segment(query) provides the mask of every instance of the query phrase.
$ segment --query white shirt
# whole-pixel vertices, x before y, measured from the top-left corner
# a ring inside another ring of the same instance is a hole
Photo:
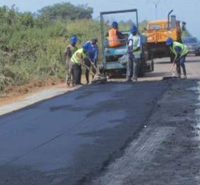
[[[129,43],[129,46],[134,46],[132,47],[137,48],[141,46],[141,40],[139,35],[133,35],[131,34],[128,39]]]

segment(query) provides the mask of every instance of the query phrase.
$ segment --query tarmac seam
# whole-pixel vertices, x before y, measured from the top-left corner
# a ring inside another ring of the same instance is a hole
[[[124,156],[116,160],[116,162],[112,163],[108,168],[104,176],[94,180],[91,184],[94,185],[121,185],[125,184],[127,185],[131,182],[127,182],[126,179],[131,179],[131,176],[136,176],[142,173],[145,168],[154,156],[154,154],[159,147],[165,139],[175,131],[175,127],[156,127],[158,128],[153,128],[145,129],[141,134],[138,140],[133,141],[130,146],[125,152]]]

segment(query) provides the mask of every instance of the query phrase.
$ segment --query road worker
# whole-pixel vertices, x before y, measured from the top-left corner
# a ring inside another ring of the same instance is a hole
[[[133,25],[132,24],[131,30],[131,34],[128,39],[128,56],[127,71],[127,81],[137,81],[139,69],[138,70],[139,66],[140,58],[137,59],[135,56],[137,54],[141,55],[139,54],[141,53],[140,49],[141,45],[141,40],[139,35],[138,34],[138,30],[137,26]]]
[[[109,46],[112,47],[116,47],[122,45],[122,41],[124,38],[123,34],[122,33],[118,31],[118,24],[115,20],[113,23],[112,21],[112,25],[109,31],[106,36],[107,36],[107,38],[109,42]]]
[[[72,65],[73,81],[74,85],[82,85],[81,80],[81,73],[82,75],[81,65],[83,65],[84,61],[84,60],[87,56],[87,52],[91,51],[91,44],[90,42],[86,42],[81,46],[83,47],[79,49],[72,55],[71,60]]]
[[[66,61],[66,69],[67,73],[66,78],[66,82],[67,86],[70,86],[71,83],[73,86],[73,81],[72,77],[73,79],[72,71],[72,67],[71,65],[70,67],[71,63],[70,61],[72,56],[78,48],[77,49],[76,44],[78,40],[78,39],[76,35],[72,35],[70,38],[70,43],[67,47],[65,51]]]
[[[92,70],[92,71],[95,75],[96,71],[98,56],[98,48],[97,44],[98,40],[97,38],[93,38],[91,41],[87,41],[91,43],[91,50],[92,51],[88,52],[88,56],[85,59],[85,65],[89,68],[86,68],[85,76],[86,78],[86,84],[89,84],[89,70],[91,66]],[[94,78],[94,76],[91,77]]]
[[[173,39],[169,37],[166,41],[166,44],[169,48],[170,46],[170,49],[175,56],[175,60],[174,61],[176,64],[176,68],[178,77],[180,78],[181,76],[181,67],[182,67],[184,78],[187,78],[187,76],[185,64],[185,60],[189,50],[188,50],[187,46],[178,42],[174,41],[173,40]]]

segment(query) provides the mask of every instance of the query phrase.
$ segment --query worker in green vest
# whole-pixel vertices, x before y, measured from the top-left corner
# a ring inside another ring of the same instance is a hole
[[[71,60],[72,65],[73,81],[74,85],[82,85],[81,80],[81,72],[82,74],[81,66],[84,62],[84,60],[87,56],[87,53],[90,52],[92,47],[91,48],[91,43],[89,42],[87,42],[83,44],[82,48],[79,49],[72,55]]]
[[[175,56],[176,68],[179,79],[181,76],[181,67],[182,67],[184,78],[187,78],[187,76],[185,64],[185,60],[189,50],[188,50],[187,46],[178,42],[174,41],[173,40],[173,39],[169,37],[166,41],[166,44],[169,48],[170,46],[170,49]]]

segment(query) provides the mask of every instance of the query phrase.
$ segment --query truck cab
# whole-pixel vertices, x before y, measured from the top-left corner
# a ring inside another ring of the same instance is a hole
[[[180,21],[176,20],[176,16],[174,15],[171,16],[171,19],[169,19],[169,14],[171,14],[172,10],[168,15],[168,19],[164,20],[160,20],[150,21],[147,23],[147,26],[144,34],[146,35],[147,39],[147,49],[148,51],[152,51],[154,59],[155,58],[170,57],[171,59],[171,54],[169,49],[166,45],[165,43],[168,37],[170,37],[175,41],[182,42],[181,38],[182,32],[180,24]]]

